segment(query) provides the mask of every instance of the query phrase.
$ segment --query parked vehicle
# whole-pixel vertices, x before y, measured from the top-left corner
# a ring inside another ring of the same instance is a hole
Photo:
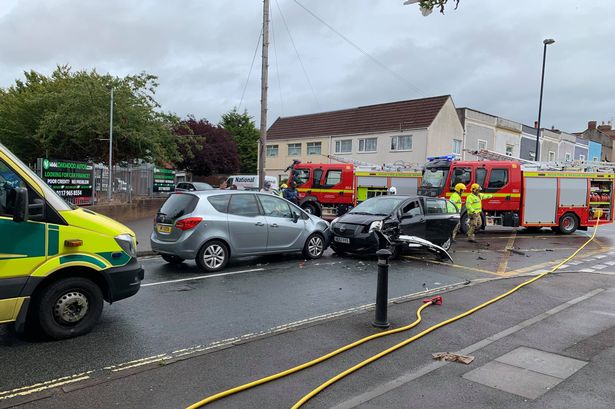
[[[259,190],[259,175],[233,175],[229,176],[225,183],[228,189],[232,188],[232,186],[236,186],[238,190]],[[279,190],[278,181],[276,177],[272,176],[265,176],[265,181],[270,181],[272,189]]]
[[[187,259],[194,259],[199,267],[206,272],[218,271],[224,268],[231,257],[238,257],[281,253],[302,252],[307,259],[320,258],[328,245],[331,233],[327,222],[315,216],[307,214],[298,207],[280,197],[265,193],[237,191],[213,190],[184,193],[174,193],[165,202],[156,216],[155,227],[151,237],[151,245],[153,250],[161,255],[164,260],[170,263],[180,263]]]
[[[82,335],[90,331],[95,325],[102,312],[104,300],[110,303],[135,295],[139,289],[144,272],[136,257],[136,236],[130,229],[113,220],[85,209],[78,208],[68,204],[11,152],[0,144],[0,261],[0,323],[15,323],[16,332],[22,332],[27,326],[41,331],[50,338],[59,339]]]
[[[199,191],[210,190],[214,189],[210,184],[202,182],[181,182],[176,185],[175,191],[179,192],[188,191]]]
[[[363,166],[356,166],[351,163],[332,163],[328,164],[316,163],[302,163],[295,160],[292,165],[288,167],[290,171],[289,180],[295,182],[299,196],[299,204],[306,212],[324,217],[333,218],[344,214],[350,209],[363,201],[375,196],[386,195],[390,187],[394,186],[398,194],[405,195],[415,195],[422,176],[420,171],[407,169],[398,171],[382,170],[371,170]],[[346,159],[330,156],[332,160],[342,161]]]
[[[497,225],[514,227],[521,226],[532,228],[550,227],[564,234],[570,234],[578,229],[585,230],[596,223],[598,209],[601,213],[600,224],[613,223],[613,167],[602,169],[596,168],[590,164],[578,164],[568,168],[534,162],[524,163],[512,160],[495,160],[469,161],[455,160],[452,156],[433,157],[425,167],[419,194],[434,197],[451,197],[456,183],[462,183],[469,187],[474,183],[478,183],[491,198],[483,201],[483,221],[482,226]],[[465,205],[461,211],[461,230],[465,233],[469,228]],[[494,156],[488,150],[472,153],[477,155]],[[464,202],[470,191],[461,195]]]
[[[426,240],[447,250],[451,247],[453,229],[460,220],[460,216],[457,208],[453,203],[446,199],[415,196],[401,196],[395,195],[374,197],[363,202],[344,215],[334,220],[331,224],[331,229],[333,234],[332,249],[338,253],[374,254],[377,250],[390,247],[394,254],[406,246],[399,236],[415,236]]]

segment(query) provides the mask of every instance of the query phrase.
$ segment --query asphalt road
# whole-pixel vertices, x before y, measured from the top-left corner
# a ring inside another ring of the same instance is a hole
[[[101,321],[92,333],[79,338],[58,342],[45,342],[17,337],[10,326],[0,326],[0,360],[3,374],[0,378],[0,399],[2,392],[85,372],[107,370],[133,361],[170,353],[175,353],[268,331],[286,325],[360,307],[375,302],[376,264],[374,258],[340,258],[328,252],[320,261],[306,261],[298,255],[282,256],[235,261],[220,274],[202,274],[192,261],[178,266],[167,265],[158,257],[142,259],[147,274],[142,289],[135,297],[105,307]],[[507,229],[489,231],[480,236],[481,245],[477,246],[460,239],[453,249],[454,264],[438,262],[431,254],[417,253],[402,259],[392,261],[389,280],[389,297],[394,298],[470,280],[512,275],[548,267],[570,253],[585,241],[589,232],[580,232],[571,236],[558,236],[547,230],[532,234]],[[612,244],[615,230],[611,225],[600,230],[599,240],[586,250],[597,254]]]

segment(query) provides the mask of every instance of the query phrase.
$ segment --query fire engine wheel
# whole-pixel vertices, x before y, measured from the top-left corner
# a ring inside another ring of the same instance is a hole
[[[318,207],[315,204],[311,203],[307,202],[309,203],[305,203],[302,207],[305,212],[309,214],[312,214],[316,216],[320,216],[320,212]]]
[[[566,213],[560,218],[559,225],[559,229],[562,234],[571,234],[575,232],[579,226],[579,222],[575,214],[571,213]]]

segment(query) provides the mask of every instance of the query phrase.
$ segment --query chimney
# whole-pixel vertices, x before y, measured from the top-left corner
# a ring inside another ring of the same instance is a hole
[[[588,130],[594,130],[596,129],[597,121],[589,121],[588,124]]]
[[[607,132],[612,130],[612,127],[610,122],[607,124],[606,125],[603,121],[602,125],[600,125],[596,128],[600,131],[603,132]]]
[[[534,128],[537,128],[538,126],[538,121],[534,121]]]

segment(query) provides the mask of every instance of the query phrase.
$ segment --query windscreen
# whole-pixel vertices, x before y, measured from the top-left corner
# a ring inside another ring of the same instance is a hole
[[[381,196],[377,197],[371,198],[363,202],[349,212],[349,213],[354,214],[377,215],[386,216],[392,213],[395,208],[402,202],[407,199],[403,197],[387,196]]]
[[[422,187],[435,188],[442,188],[446,181],[448,175],[449,169],[447,168],[427,168],[423,174],[422,183]]]

